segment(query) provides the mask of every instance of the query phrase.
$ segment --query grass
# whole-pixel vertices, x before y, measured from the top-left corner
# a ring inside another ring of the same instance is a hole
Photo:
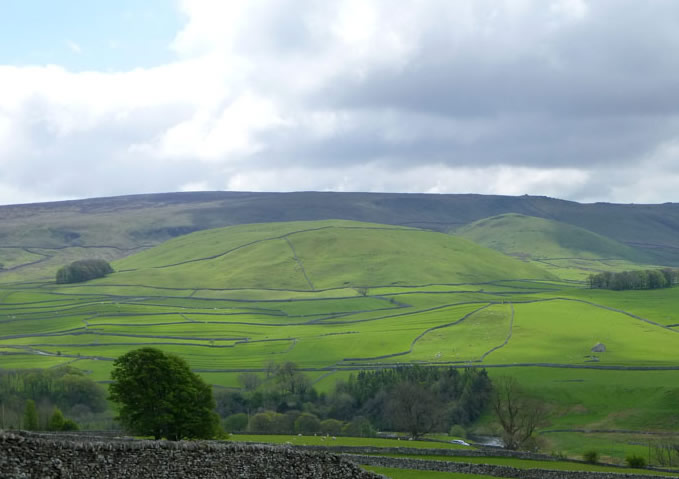
[[[472,240],[479,244],[501,251],[506,254],[536,259],[547,259],[560,258],[589,260],[608,259],[621,259],[638,263],[651,262],[650,257],[629,246],[580,227],[542,218],[509,213],[479,220],[455,231],[456,234]]]
[[[334,439],[319,435],[318,436],[306,435],[301,436],[295,435],[266,435],[236,434],[231,436],[231,439],[240,442],[252,442],[272,444],[312,445],[317,446],[338,447],[342,446],[365,447],[381,447],[386,448],[403,447],[421,449],[467,450],[469,447],[446,443],[427,441],[404,441],[393,439],[352,437],[338,436]]]
[[[513,375],[535,396],[545,399],[551,411],[548,429],[573,428],[664,430],[678,429],[679,371],[635,371],[593,370],[590,366],[677,367],[678,333],[596,305],[623,310],[663,325],[678,324],[679,298],[677,289],[615,292],[587,289],[547,273],[539,263],[529,264],[444,234],[342,221],[230,227],[184,236],[116,262],[116,269],[134,269],[80,285],[56,285],[48,281],[0,285],[0,368],[53,367],[66,362],[89,372],[95,380],[108,381],[113,358],[142,345],[153,345],[182,356],[211,383],[223,387],[238,387],[238,375],[244,370],[261,373],[269,361],[293,361],[308,371],[318,390],[327,392],[361,368],[419,363],[488,366],[490,376]],[[542,436],[548,448],[578,455],[589,442],[604,454],[621,460],[629,449],[624,436],[606,436],[608,449],[594,436],[579,441],[576,433],[549,433]],[[588,362],[592,345],[603,341],[608,352],[597,354],[599,362]],[[233,253],[168,268],[158,266],[216,255],[230,249]],[[579,367],[575,369],[538,368],[537,363],[555,363]],[[562,270],[586,271],[564,263]],[[479,427],[491,428],[489,417]]]
[[[371,466],[362,466],[363,469],[381,474],[393,479],[490,479],[495,476],[444,472],[400,469]]]
[[[114,267],[121,272],[96,281],[91,284],[135,284],[165,287],[227,288],[310,290],[359,286],[444,283],[499,280],[513,277],[550,279],[550,275],[540,268],[507,257],[463,239],[420,230],[342,221],[328,221],[308,224],[292,223],[236,226],[196,233],[170,241],[156,248],[116,262]]]
[[[657,471],[653,471],[642,469],[624,468],[607,466],[602,464],[588,464],[576,462],[560,461],[545,461],[524,459],[505,457],[494,457],[484,456],[474,457],[426,455],[388,454],[387,457],[396,457],[429,460],[447,461],[477,464],[483,464],[505,466],[521,469],[540,469],[564,471],[612,472],[624,474],[659,475],[665,476],[670,475],[679,475],[679,471],[675,474]]]

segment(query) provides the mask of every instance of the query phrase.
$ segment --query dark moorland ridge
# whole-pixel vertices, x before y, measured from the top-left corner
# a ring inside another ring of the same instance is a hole
[[[679,264],[679,203],[648,205],[599,203],[585,204],[539,196],[449,195],[381,193],[296,192],[290,193],[215,192],[193,192],[138,195],[22,205],[0,206],[0,247],[14,246],[54,248],[74,246],[109,246],[121,249],[121,255],[133,248],[151,246],[170,238],[199,230],[238,224],[301,220],[342,219],[419,227],[448,232],[473,221],[505,213],[516,213],[550,219],[578,226],[622,242],[652,255],[659,264]]]

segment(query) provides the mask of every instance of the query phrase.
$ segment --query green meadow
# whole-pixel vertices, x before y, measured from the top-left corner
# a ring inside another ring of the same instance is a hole
[[[502,244],[467,240],[506,221],[526,225],[525,219],[508,217],[455,232],[465,237],[410,228],[346,221],[293,222],[233,226],[181,236],[111,263],[117,273],[81,284],[57,285],[50,278],[21,277],[21,269],[0,276],[0,368],[48,368],[66,364],[85,370],[97,381],[108,381],[113,359],[140,346],[154,346],[181,356],[212,385],[238,389],[238,376],[246,371],[264,375],[269,362],[293,361],[307,373],[319,391],[331,391],[335,382],[361,370],[415,364],[486,367],[491,377],[510,375],[548,404],[551,419],[541,435],[545,449],[577,455],[590,443],[607,457],[619,459],[643,446],[623,447],[628,437],[618,435],[601,442],[599,435],[579,432],[546,432],[552,430],[628,430],[650,432],[675,430],[679,425],[679,299],[676,288],[650,291],[608,291],[587,289],[582,279],[593,270],[619,270],[630,264],[640,267],[648,260],[598,235],[581,242],[577,230],[549,224],[563,245],[558,249],[543,229],[528,236],[519,236],[520,227],[512,226]],[[6,267],[35,260],[35,252],[6,252]],[[493,434],[491,417],[485,417],[478,429]],[[592,353],[597,342],[606,345],[606,352]],[[534,256],[522,254],[534,247]]]

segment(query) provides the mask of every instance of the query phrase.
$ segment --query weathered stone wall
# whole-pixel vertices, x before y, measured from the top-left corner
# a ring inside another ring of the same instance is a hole
[[[296,448],[314,451],[328,451],[336,453],[359,454],[399,454],[435,456],[433,455],[448,456],[471,457],[503,457],[521,459],[545,461],[564,461],[564,459],[544,454],[510,450],[506,450],[501,448],[459,449],[437,448],[416,448],[407,446],[408,443],[404,441],[404,446],[385,447],[381,446],[335,446],[331,444],[322,446],[310,445],[295,445]],[[571,462],[579,462],[583,463],[584,461],[571,460]]]
[[[77,478],[117,478],[144,479],[161,478],[210,479],[239,478],[248,479],[281,478],[374,479],[384,477],[362,470],[352,462],[333,454],[304,451],[283,447],[207,442],[123,441],[111,440],[103,441],[87,440],[61,436],[44,436],[37,434],[0,432],[0,477],[9,479],[22,478],[64,479]]]
[[[542,469],[520,469],[507,466],[463,463],[458,462],[372,456],[355,455],[350,457],[358,464],[395,468],[464,473],[508,478],[529,479],[649,479],[649,477],[664,479],[676,479],[676,476],[655,476],[620,473],[578,471],[562,471]]]

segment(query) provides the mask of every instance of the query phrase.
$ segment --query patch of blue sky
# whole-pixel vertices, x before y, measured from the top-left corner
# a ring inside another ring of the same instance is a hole
[[[20,66],[35,65],[59,65],[71,71],[126,71],[136,68],[146,68],[163,64],[173,60],[176,56],[170,48],[171,43],[185,21],[172,0],[0,0],[0,64]]]

